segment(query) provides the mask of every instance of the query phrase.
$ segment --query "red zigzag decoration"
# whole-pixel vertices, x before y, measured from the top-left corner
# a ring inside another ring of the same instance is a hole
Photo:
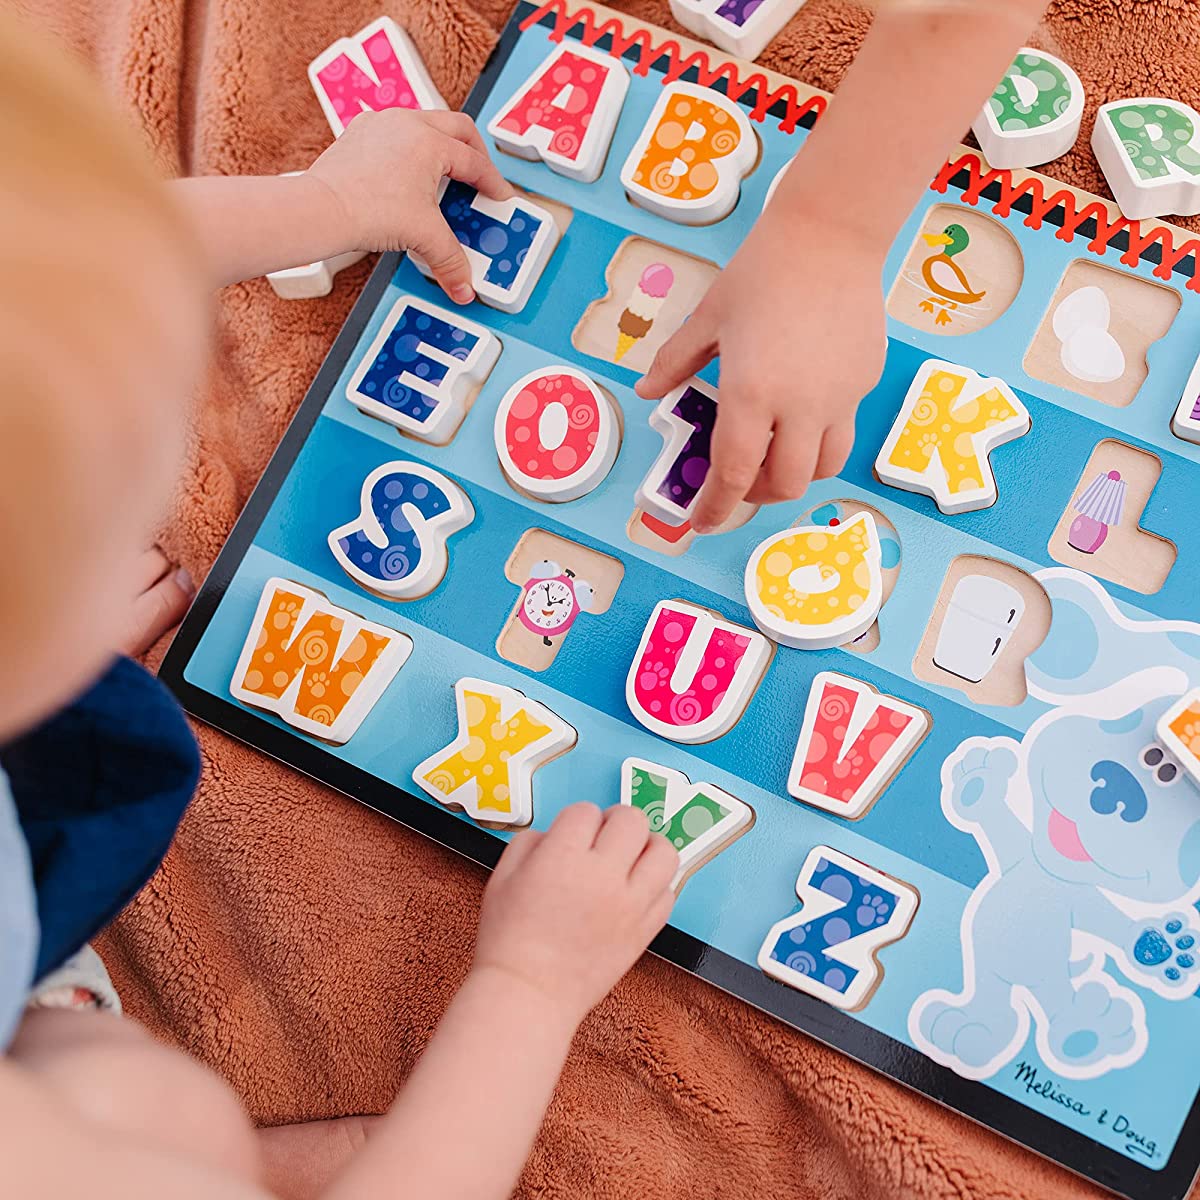
[[[1193,255],[1192,274],[1185,287],[1200,294],[1200,238],[1191,238],[1176,247],[1173,231],[1160,225],[1144,226],[1123,216],[1113,219],[1104,203],[1094,199],[1079,209],[1076,195],[1066,188],[1046,189],[1048,181],[1036,176],[1014,182],[1011,170],[986,168],[980,154],[969,151],[946,163],[931,184],[931,190],[944,194],[954,176],[965,169],[969,177],[962,201],[977,207],[987,186],[997,182],[1001,196],[991,206],[996,216],[1008,217],[1018,199],[1028,194],[1033,208],[1023,221],[1026,226],[1039,230],[1048,213],[1061,206],[1064,220],[1055,237],[1071,242],[1088,219],[1096,221],[1096,233],[1088,242],[1088,249],[1099,256],[1107,252],[1115,235],[1126,231],[1130,243],[1119,259],[1126,266],[1137,267],[1142,253],[1157,241],[1161,247],[1161,261],[1152,272],[1158,278],[1170,282],[1175,265]],[[568,12],[566,0],[548,0],[522,21],[520,27],[524,32],[552,13],[555,17],[550,39],[560,43],[571,29],[582,25],[580,40],[589,48],[608,34],[612,39],[609,55],[619,58],[635,46],[639,55],[633,73],[648,76],[652,64],[664,55],[668,60],[663,83],[673,82],[695,67],[700,86],[711,86],[724,77],[728,96],[736,102],[750,90],[758,97],[748,115],[761,124],[776,103],[783,102],[787,110],[778,127],[785,133],[791,133],[809,112],[819,119],[829,100],[821,95],[801,100],[794,85],[787,82],[772,91],[763,72],[757,71],[743,80],[735,64],[725,60],[714,67],[705,51],[699,49],[685,55],[678,41],[671,37],[656,43],[652,31],[642,26],[627,34],[623,21],[613,16],[599,23],[596,12],[587,6]]]

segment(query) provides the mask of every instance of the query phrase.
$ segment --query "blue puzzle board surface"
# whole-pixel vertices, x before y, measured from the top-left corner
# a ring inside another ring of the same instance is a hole
[[[855,448],[840,478],[814,483],[801,502],[764,509],[737,531],[698,540],[679,558],[633,544],[626,532],[635,490],[663,444],[633,388],[636,373],[577,351],[570,338],[587,305],[605,293],[604,269],[630,233],[724,264],[760,213],[768,184],[808,136],[805,127],[785,135],[773,115],[755,124],[763,153],[731,217],[692,229],[629,204],[617,175],[663,86],[662,62],[632,80],[602,177],[592,185],[568,180],[540,163],[502,157],[502,169],[514,183],[569,206],[574,216],[527,308],[513,315],[473,305],[469,317],[498,333],[503,351],[460,431],[444,448],[405,438],[347,401],[346,384],[398,298],[412,296],[445,306],[444,297],[406,260],[386,259],[371,282],[174,647],[163,671],[193,712],[484,862],[493,862],[504,838],[412,791],[412,769],[456,735],[453,681],[471,676],[514,687],[550,708],[579,731],[576,747],[535,774],[535,828],[546,828],[561,808],[578,799],[617,803],[621,761],[635,755],[718,785],[754,808],[755,826],[692,876],[656,949],[720,986],[1045,1154],[1130,1196],[1182,1196],[1196,1168],[1194,1109],[1200,1082],[1199,1002],[1165,997],[1124,977],[1145,1010],[1146,1045],[1137,1060],[1088,1079],[1049,1070],[1039,1049],[1036,1019],[999,1070],[970,1080],[920,1053],[909,1030],[909,1013],[921,993],[964,983],[960,922],[988,867],[974,838],[948,822],[940,804],[942,763],[969,737],[1021,739],[1050,708],[1032,697],[1017,707],[986,707],[914,677],[912,663],[946,569],[961,554],[995,557],[1032,573],[1054,566],[1046,545],[1097,442],[1114,437],[1157,454],[1163,470],[1141,524],[1174,540],[1179,557],[1163,588],[1149,596],[1105,584],[1125,618],[1182,621],[1195,606],[1200,533],[1184,502],[1200,488],[1200,450],[1172,436],[1169,420],[1200,346],[1200,299],[1173,277],[1183,305],[1167,334],[1149,350],[1149,380],[1129,407],[1113,408],[1026,376],[1022,359],[1066,266],[1080,258],[1109,263],[1047,225],[1027,229],[1020,211],[1002,219],[1024,257],[1024,282],[1010,310],[986,328],[950,339],[890,321],[884,378],[859,408]],[[780,649],[743,717],[727,735],[696,747],[670,743],[642,728],[625,705],[625,678],[650,612],[659,599],[683,599],[750,626],[741,577],[751,549],[815,505],[833,499],[867,501],[893,521],[904,550],[899,579],[881,615],[881,644],[870,654]],[[272,715],[234,703],[228,689],[265,581],[274,575],[310,586],[348,610],[412,636],[414,652],[354,736],[342,747],[309,740]],[[764,977],[755,958],[771,925],[796,911],[796,873],[817,845],[828,845],[916,889],[921,903],[906,935],[881,951],[882,981],[862,1010],[848,1015]],[[872,465],[919,365],[934,356],[1005,379],[1030,411],[1033,431],[992,458],[1001,502],[981,511],[946,518],[928,498],[881,484]],[[811,680],[823,670],[841,671],[929,712],[930,733],[865,818],[851,823],[789,798],[785,782]],[[545,505],[511,488],[499,467],[491,430],[496,406],[514,381],[541,366],[574,365],[604,385],[623,410],[624,437],[612,474],[585,498],[563,505]],[[355,586],[328,551],[328,532],[358,514],[362,479],[382,463],[408,459],[428,464],[462,485],[476,509],[471,525],[451,539],[445,581],[423,600],[389,603]],[[532,672],[500,658],[495,642],[517,596],[504,564],[521,536],[535,527],[619,558],[626,572],[610,611],[580,620],[548,670]],[[470,104],[481,128],[555,47],[549,20],[519,28],[533,7],[521,4]],[[923,199],[897,237],[883,280],[887,291],[931,205],[965,203],[955,183]],[[1152,280],[1153,262],[1124,270]]]

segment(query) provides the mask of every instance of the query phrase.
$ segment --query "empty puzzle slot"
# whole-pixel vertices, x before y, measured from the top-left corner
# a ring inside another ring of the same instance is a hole
[[[1160,591],[1177,558],[1177,547],[1169,539],[1143,529],[1139,523],[1163,468],[1158,456],[1108,438],[1096,446],[1049,541],[1049,554],[1058,562],[1146,595]]]
[[[624,240],[605,269],[603,281],[605,293],[590,303],[572,333],[572,346],[584,353],[644,374],[649,369],[659,348],[680,328],[716,278],[720,269],[713,263],[635,235]]]
[[[1000,221],[950,204],[936,204],[928,211],[892,286],[886,305],[889,315],[911,327],[928,332],[952,336],[974,332],[991,324],[1010,307],[1020,288],[1024,273],[1022,253],[1014,237]]]
[[[1118,408],[1130,405],[1148,375],[1148,349],[1166,334],[1180,309],[1181,297],[1175,289],[1087,260],[1076,260],[1067,267],[1024,358],[1024,370],[1033,377]]]
[[[913,676],[928,683],[963,691],[973,703],[995,706],[1017,706],[1027,697],[1025,662],[1044,640],[1050,628],[1051,604],[1042,586],[1026,572],[1009,563],[982,556],[962,555],[952,560],[913,661]]]
[[[538,672],[549,669],[581,612],[590,618],[608,612],[624,574],[624,565],[617,559],[541,529],[530,529],[520,538],[505,566],[505,577],[519,589],[519,595],[496,642],[497,653],[506,660]]]

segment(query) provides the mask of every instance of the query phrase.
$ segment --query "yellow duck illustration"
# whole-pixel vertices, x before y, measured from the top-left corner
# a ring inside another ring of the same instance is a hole
[[[987,292],[973,289],[962,268],[954,258],[969,246],[969,234],[960,224],[949,224],[940,233],[922,235],[924,240],[935,252],[926,258],[921,265],[922,278],[932,294],[919,304],[920,310],[932,313],[936,311],[935,323],[939,325],[949,324],[951,320],[950,311],[962,305],[976,304],[983,299]]]

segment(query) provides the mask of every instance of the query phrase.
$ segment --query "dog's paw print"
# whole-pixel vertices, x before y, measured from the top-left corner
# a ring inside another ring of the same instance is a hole
[[[856,912],[856,918],[860,926],[864,929],[869,929],[887,923],[892,911],[892,897],[876,894],[869,894],[864,896],[862,902]]]
[[[1132,957],[1137,966],[1159,976],[1170,985],[1181,985],[1196,973],[1199,957],[1196,933],[1183,913],[1168,914],[1159,924],[1140,927],[1133,942]]]
[[[1016,755],[1008,745],[975,745],[966,750],[953,766],[950,802],[954,810],[962,817],[971,821],[986,819],[985,810],[993,803],[1003,803],[1008,783],[1017,770],[1018,762]]]

